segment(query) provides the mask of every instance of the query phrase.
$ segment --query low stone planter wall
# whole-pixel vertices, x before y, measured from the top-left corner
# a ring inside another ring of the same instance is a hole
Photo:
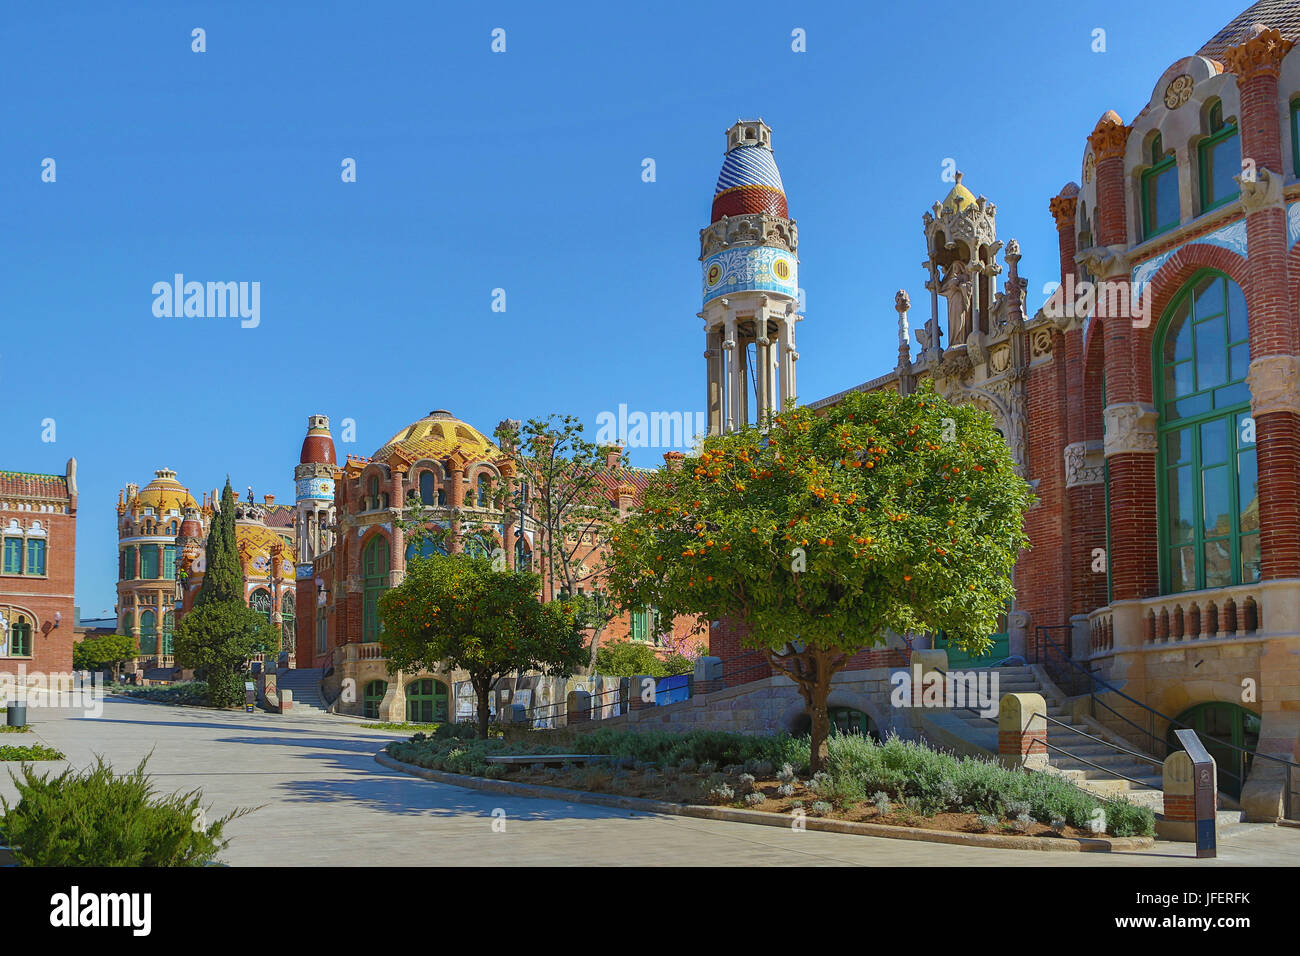
[[[782,814],[733,808],[683,804],[475,777],[423,768],[401,762],[381,752],[376,754],[375,761],[385,767],[435,782],[484,791],[531,798],[561,800],[629,810],[779,827],[790,829],[791,818]],[[989,848],[1073,852],[1112,852],[1148,849],[1156,843],[1151,837],[1101,837],[1081,839],[964,833],[805,817],[802,825],[806,830]]]

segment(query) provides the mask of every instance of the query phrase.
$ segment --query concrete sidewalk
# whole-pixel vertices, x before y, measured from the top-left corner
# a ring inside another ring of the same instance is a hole
[[[497,795],[423,780],[378,765],[373,754],[401,734],[362,729],[356,722],[327,717],[301,717],[225,712],[116,700],[106,702],[101,718],[86,718],[70,711],[28,710],[33,732],[24,736],[64,751],[72,765],[82,768],[102,753],[120,773],[128,770],[152,751],[148,769],[162,791],[201,789],[211,817],[240,806],[261,808],[229,825],[231,844],[221,858],[233,865],[345,866],[356,865],[690,865],[713,866],[831,865],[980,866],[1295,866],[1300,860],[1300,830],[1262,825],[1235,826],[1222,837],[1218,860],[1197,862],[1190,844],[1159,844],[1153,850],[1119,854],[996,850],[814,832],[623,811],[561,801]],[[0,792],[12,802],[16,792],[7,773],[0,775]],[[42,769],[62,769],[64,762],[39,764]]]

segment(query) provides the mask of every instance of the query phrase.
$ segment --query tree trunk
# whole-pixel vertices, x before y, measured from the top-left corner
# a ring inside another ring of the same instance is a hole
[[[488,701],[489,697],[489,685],[475,682],[474,687],[477,695],[478,711],[478,737],[484,740],[488,739],[489,715]]]
[[[832,675],[838,668],[832,661],[832,651],[809,649],[798,654],[799,664],[794,670],[785,670],[796,681],[811,719],[810,748],[810,770],[814,774],[825,770],[828,755],[828,740],[831,729],[828,706],[828,700]],[[844,658],[840,657],[839,666],[843,666]]]
[[[596,662],[600,639],[604,629],[604,624],[594,628],[591,643],[588,668],[588,674],[596,674]]]

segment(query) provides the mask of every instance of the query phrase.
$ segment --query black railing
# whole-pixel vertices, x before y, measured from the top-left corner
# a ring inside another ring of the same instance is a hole
[[[1071,625],[1038,626],[1037,630],[1040,640],[1035,643],[1035,652],[1045,644],[1054,660],[1072,668],[1077,678],[1085,681],[1085,689],[1070,696],[1081,696],[1086,693],[1089,699],[1089,716],[1096,720],[1098,706],[1144,736],[1151,752],[1163,761],[1172,752],[1182,748],[1171,747],[1166,737],[1156,734],[1157,720],[1164,721],[1166,734],[1170,728],[1193,730],[1201,740],[1232,751],[1234,757],[1231,768],[1217,767],[1218,772],[1234,780],[1239,794],[1255,760],[1264,760],[1282,766],[1287,778],[1283,791],[1283,817],[1293,819],[1292,808],[1298,806],[1296,790],[1300,783],[1300,764],[1272,755],[1259,753],[1207,734],[1171,717],[1124,693],[1069,657],[1050,635],[1050,631],[1072,631]],[[1122,714],[1098,695],[1113,694],[1135,706],[1145,715],[1146,728]],[[1056,677],[1048,670],[1054,681]],[[1067,689],[1058,682],[1063,691]]]

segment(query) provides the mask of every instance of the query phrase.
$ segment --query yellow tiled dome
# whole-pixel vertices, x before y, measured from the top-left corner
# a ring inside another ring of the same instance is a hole
[[[373,456],[373,460],[384,461],[398,450],[412,462],[422,459],[444,459],[459,447],[470,460],[479,460],[498,456],[500,452],[493,442],[476,429],[444,410],[436,410],[391,437]]]
[[[962,184],[962,174],[959,170],[956,174],[956,182],[942,203],[942,213],[949,214],[959,212],[975,204],[977,198],[969,189]]]
[[[236,522],[236,547],[246,578],[273,578],[274,549],[277,544],[281,547],[279,577],[294,580],[295,555],[291,537],[273,529],[260,524]]]
[[[186,488],[176,479],[174,471],[164,468],[156,470],[154,480],[139,491],[132,501],[127,503],[129,508],[133,505],[141,508],[152,507],[158,515],[171,510],[183,513],[185,507],[197,507],[197,503]]]

